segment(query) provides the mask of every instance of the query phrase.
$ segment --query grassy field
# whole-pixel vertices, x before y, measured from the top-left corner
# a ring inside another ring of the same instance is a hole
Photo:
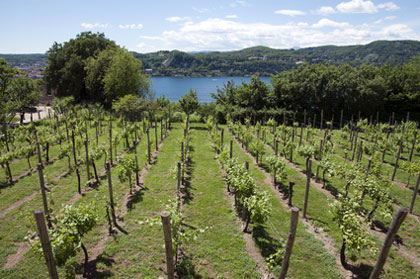
[[[272,210],[269,220],[264,225],[250,224],[250,234],[242,232],[244,223],[233,205],[233,197],[228,193],[223,170],[212,147],[211,138],[204,124],[192,123],[190,130],[191,137],[185,182],[182,188],[182,230],[195,236],[182,244],[178,256],[177,275],[182,278],[262,278],[268,274],[277,277],[280,271],[280,264],[268,272],[264,260],[282,247],[287,239],[290,222],[290,211],[285,202],[285,184],[276,189],[273,185],[269,167],[264,158],[259,166],[226,129],[224,140],[226,147],[233,139],[233,156],[241,163],[250,162],[249,173],[260,188],[268,193]],[[68,170],[67,158],[58,159],[59,145],[51,146],[50,158],[54,159],[44,170],[49,191],[48,198],[53,214],[60,212],[64,205],[94,202],[100,209],[100,221],[83,239],[89,253],[88,278],[166,278],[165,253],[160,215],[168,207],[168,201],[175,198],[177,181],[174,175],[184,134],[182,125],[176,122],[155,153],[153,163],[147,165],[147,142],[145,134],[141,137],[137,148],[140,167],[142,171],[140,185],[135,186],[133,194],[129,194],[128,183],[119,182],[117,171],[118,163],[111,171],[118,223],[121,229],[115,228],[116,233],[109,236],[105,210],[108,200],[108,187],[103,158],[96,163],[101,174],[99,184],[94,187],[85,187],[81,196],[77,192],[77,178],[74,168]],[[47,269],[42,255],[32,250],[25,239],[32,227],[30,221],[33,209],[42,208],[38,173],[34,172],[21,177],[13,184],[0,188],[0,278],[48,278]],[[307,220],[300,219],[287,278],[346,278],[350,274],[343,270],[337,260],[341,243],[341,233],[329,209],[329,205],[336,197],[311,186]],[[419,278],[420,266],[414,265],[396,250],[392,249],[382,278]],[[292,163],[287,165],[288,181],[295,181],[293,204],[302,209],[306,180],[302,172],[305,159],[296,154]],[[418,238],[419,224],[411,215],[402,227],[400,235],[404,240],[404,246],[409,252],[419,255]],[[360,278],[367,278],[377,257],[366,250],[360,253],[348,255],[353,265],[358,267],[353,272]],[[59,267],[60,278],[80,278],[83,271],[83,251],[69,260],[65,266]],[[29,167],[26,159],[22,158],[11,165],[14,176],[25,173]],[[328,179],[328,189],[343,192],[344,182],[336,178]],[[406,191],[396,185],[395,204],[407,204]],[[117,149],[121,156],[134,150],[126,148],[121,139]],[[97,145],[94,139],[95,129],[89,129],[89,149]],[[83,186],[87,181],[85,164],[80,164],[80,170]],[[99,139],[100,144],[108,144],[108,135],[106,131]],[[273,148],[265,145],[266,157],[274,154]],[[372,235],[376,248],[380,248],[382,240]],[[154,144],[155,130],[150,129],[150,137]],[[267,144],[273,141],[272,135],[267,134]],[[30,161],[33,167],[37,160],[34,155]],[[115,127],[113,133],[119,133],[121,128]],[[0,180],[5,181],[6,176],[2,175]],[[157,137],[161,138],[159,126]],[[337,161],[341,154],[337,151]],[[314,161],[313,170],[318,163]],[[333,246],[325,245],[329,241]],[[83,151],[79,157],[85,156]]]

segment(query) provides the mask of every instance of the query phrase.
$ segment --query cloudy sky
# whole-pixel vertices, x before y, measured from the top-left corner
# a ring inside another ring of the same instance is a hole
[[[209,1],[191,0],[164,1],[156,0],[109,1],[105,0],[75,0],[69,1],[53,0],[0,0],[0,53],[45,53],[54,42],[64,42],[84,31],[103,32],[107,37],[130,50],[144,53],[160,50],[207,51],[218,51],[235,50],[258,45],[262,45],[282,49],[287,48],[317,46],[330,44],[337,45],[365,44],[377,40],[399,40],[403,39],[420,40],[420,0],[389,1],[385,0],[344,0],[340,1],[288,0],[213,0]]]

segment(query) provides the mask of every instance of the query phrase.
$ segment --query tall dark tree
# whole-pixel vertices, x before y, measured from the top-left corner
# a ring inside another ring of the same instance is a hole
[[[57,90],[57,95],[62,97],[69,96],[73,96],[76,101],[86,100],[90,100],[95,97],[87,95],[86,80],[86,71],[85,67],[89,58],[95,58],[104,50],[108,48],[118,48],[114,41],[107,39],[103,33],[84,32],[77,35],[75,39],[71,39],[63,44],[55,42],[52,47],[48,50],[48,62],[44,74],[44,79],[49,90],[53,89]]]

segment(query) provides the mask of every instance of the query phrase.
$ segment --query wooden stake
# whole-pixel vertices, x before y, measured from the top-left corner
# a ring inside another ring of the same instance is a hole
[[[223,149],[224,139],[224,130],[222,127],[221,132],[221,148],[220,146],[221,150]]]
[[[86,164],[87,176],[88,182],[90,185],[90,173],[89,162],[88,147],[88,142],[86,139],[84,143],[85,143],[86,159]]]
[[[158,142],[157,127],[157,121],[155,121],[155,150],[158,151]]]
[[[137,152],[137,141],[135,140],[134,139],[133,143],[135,159],[135,165],[136,181],[136,185],[139,186],[140,186],[139,177],[139,168]]]
[[[50,228],[52,227],[51,219],[49,214],[48,203],[47,199],[45,183],[43,171],[43,167],[42,163],[38,163],[37,167],[38,169],[40,184],[41,191],[43,203],[44,211],[46,213],[46,217],[49,229]]]
[[[181,179],[181,162],[178,162],[177,165],[177,188],[176,192],[178,201],[180,200],[180,195]]]
[[[182,141],[181,144],[181,161],[184,162],[185,162],[184,149],[184,141]]]
[[[59,279],[53,255],[49,237],[48,234],[48,230],[45,223],[44,216],[43,212],[40,210],[34,210],[34,215],[37,225],[38,234],[40,238],[41,246],[42,244],[42,249],[46,262],[50,276],[51,279]]]
[[[288,238],[285,250],[284,256],[282,261],[282,265],[281,272],[279,278],[282,279],[286,278],[286,276],[289,265],[290,258],[295,238],[299,215],[299,209],[295,207],[294,206],[291,210],[291,220]]]
[[[408,213],[408,209],[406,208],[400,208],[396,214],[390,226],[379,256],[376,264],[369,278],[370,279],[378,279],[381,273],[387,257],[395,236],[397,233],[402,223],[406,217]]]
[[[393,172],[391,180],[394,181],[396,173],[398,167],[398,163],[400,155],[402,148],[402,142],[401,140],[397,154],[395,163]]]
[[[230,154],[229,158],[232,159],[233,155],[233,140],[230,140]]]
[[[413,161],[412,160],[412,158],[416,142],[417,132],[418,131],[415,131],[413,137],[413,141],[412,146],[410,152],[409,158],[409,162]]]
[[[415,202],[418,192],[419,185],[420,181],[420,172],[418,176],[418,177],[414,190],[410,206],[409,213],[412,214]]]
[[[172,242],[171,234],[170,221],[170,216],[169,212],[165,211],[163,211],[161,215],[165,244],[166,255],[166,259],[167,273],[168,279],[174,279],[174,271],[175,269],[174,264],[174,260]]]
[[[110,115],[109,126],[109,147],[110,161],[111,165],[113,164],[112,149],[112,120]],[[116,157],[116,154],[115,155]]]
[[[150,141],[149,128],[147,128],[147,140],[148,144],[147,148],[149,149],[147,149],[148,155],[148,163],[151,164],[151,152]]]
[[[307,171],[307,176],[306,187],[305,194],[304,205],[303,214],[303,218],[306,218],[307,205],[308,201],[309,191],[311,175],[311,159],[308,160]]]
[[[343,117],[343,110],[341,110],[340,121],[340,129],[342,129]]]
[[[288,201],[288,206],[292,207],[293,206],[292,203],[293,191],[293,187],[295,184],[295,182],[291,181],[290,180],[289,185]]]
[[[110,205],[111,209],[111,213],[114,225],[117,224],[116,219],[115,211],[114,208],[113,191],[112,187],[111,170],[111,164],[108,162],[106,162],[106,168],[108,180],[109,191]]]

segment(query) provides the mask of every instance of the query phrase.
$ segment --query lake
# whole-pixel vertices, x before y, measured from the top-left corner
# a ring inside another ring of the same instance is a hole
[[[155,93],[157,98],[163,95],[171,101],[177,101],[183,95],[188,93],[189,89],[196,90],[199,102],[209,102],[214,101],[211,96],[211,93],[216,93],[218,88],[222,88],[229,80],[233,81],[235,85],[239,85],[243,82],[249,82],[251,77],[152,77],[151,79],[152,83],[151,88]],[[260,79],[270,85],[270,77],[260,77]]]

